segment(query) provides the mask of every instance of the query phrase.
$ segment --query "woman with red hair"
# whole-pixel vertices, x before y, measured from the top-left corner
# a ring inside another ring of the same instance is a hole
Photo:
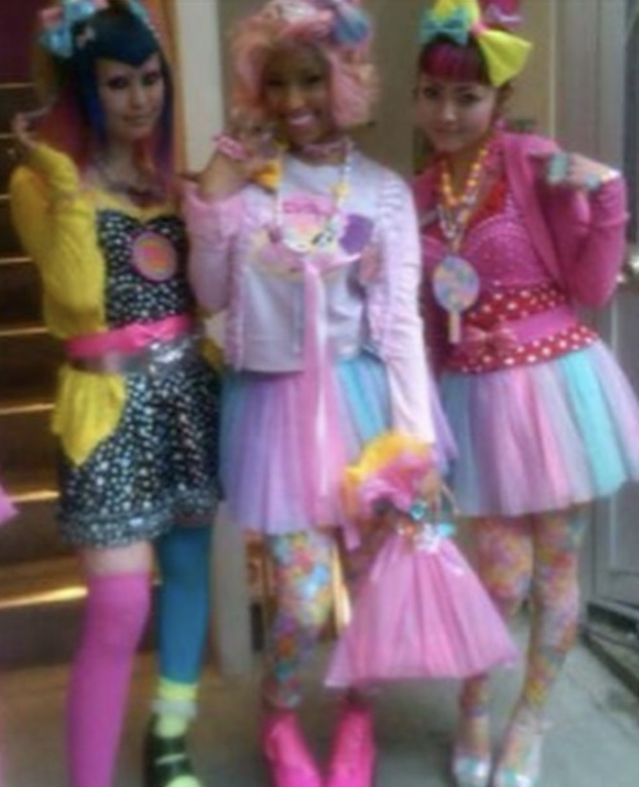
[[[450,479],[455,499],[473,534],[481,579],[506,619],[513,616],[526,598],[531,600],[531,633],[523,684],[498,753],[492,778],[488,677],[482,675],[464,683],[453,768],[459,787],[535,787],[539,784],[542,739],[550,693],[576,637],[579,611],[578,560],[590,503],[615,493],[626,481],[639,478],[639,408],[622,370],[594,331],[580,321],[577,306],[602,307],[613,294],[625,248],[625,187],[618,171],[580,154],[561,152],[554,141],[536,135],[507,133],[500,119],[514,79],[523,68],[531,45],[508,29],[516,22],[517,3],[489,0],[483,14],[476,0],[439,0],[423,16],[416,96],[416,121],[436,153],[434,164],[416,179],[414,189],[421,217],[430,348],[441,376],[442,401],[459,449]]]

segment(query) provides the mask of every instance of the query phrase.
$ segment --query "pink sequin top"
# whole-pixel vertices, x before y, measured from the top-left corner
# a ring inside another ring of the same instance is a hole
[[[497,183],[472,221],[459,252],[460,256],[472,264],[480,279],[480,299],[462,316],[462,342],[453,346],[448,340],[448,316],[434,299],[430,285],[431,275],[448,250],[434,210],[435,196],[433,176],[417,180],[415,188],[420,212],[425,279],[423,300],[427,318],[429,343],[436,367],[464,373],[479,373],[544,361],[586,346],[596,340],[596,335],[578,321],[574,307],[576,299],[571,277],[577,278],[582,258],[577,257],[557,275],[542,255],[510,172],[507,151],[501,148],[502,162],[505,175]],[[616,225],[623,236],[623,187],[613,181],[591,196],[593,216],[607,228]],[[621,259],[611,260],[602,255],[596,290],[609,294],[611,276],[615,276]],[[564,230],[576,234],[583,228],[576,222]],[[569,244],[570,238],[562,236],[560,248]],[[564,198],[573,197],[564,191]]]

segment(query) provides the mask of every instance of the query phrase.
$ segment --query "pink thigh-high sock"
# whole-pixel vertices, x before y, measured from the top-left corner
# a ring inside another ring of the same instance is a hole
[[[127,696],[134,655],[142,635],[149,611],[150,601],[150,575],[146,572],[90,576],[88,582],[88,593],[80,642],[73,662],[67,699],[67,751],[70,787],[111,787]]]

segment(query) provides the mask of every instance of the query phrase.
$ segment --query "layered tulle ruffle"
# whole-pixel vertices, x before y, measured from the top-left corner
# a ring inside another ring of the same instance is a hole
[[[633,391],[618,364],[603,343],[597,342],[589,347],[547,362],[484,374],[444,374],[442,381],[442,399],[458,448],[459,457],[455,464],[450,480],[457,503],[462,513],[469,516],[494,515],[514,516],[541,511],[563,509],[614,493],[626,480],[639,479],[639,407]]]

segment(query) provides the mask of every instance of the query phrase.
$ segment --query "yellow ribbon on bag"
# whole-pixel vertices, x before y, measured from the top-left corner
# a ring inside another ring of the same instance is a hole
[[[491,84],[496,87],[500,87],[522,71],[532,48],[532,44],[524,39],[508,31],[490,27],[483,22],[478,0],[436,0],[432,8],[427,9],[423,15],[420,28],[420,44],[427,45],[438,38],[446,38],[461,46],[466,46],[471,38],[475,40],[485,60]]]

